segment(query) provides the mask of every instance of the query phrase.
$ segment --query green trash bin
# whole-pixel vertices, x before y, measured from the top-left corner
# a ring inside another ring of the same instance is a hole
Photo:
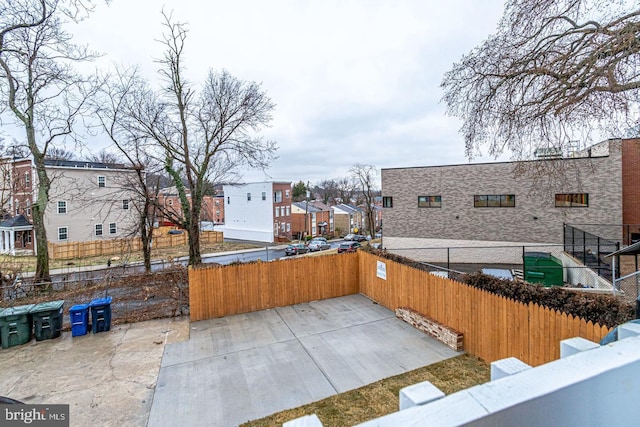
[[[27,343],[31,340],[32,334],[32,317],[29,312],[33,305],[25,305],[7,308],[0,311],[0,339],[2,348],[6,348]]]
[[[63,318],[63,310],[64,300],[58,300],[35,304],[29,311],[32,316],[34,328],[34,334],[37,342],[38,341],[60,337],[61,333]]]

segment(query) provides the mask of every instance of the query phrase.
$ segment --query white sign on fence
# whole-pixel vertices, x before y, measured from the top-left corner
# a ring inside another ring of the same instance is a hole
[[[386,264],[380,261],[377,261],[377,277],[382,279],[386,280]]]

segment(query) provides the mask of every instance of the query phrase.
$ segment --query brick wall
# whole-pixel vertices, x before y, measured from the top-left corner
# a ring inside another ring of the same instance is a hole
[[[624,224],[640,224],[640,139],[623,140],[622,153],[622,182],[623,204],[623,220]],[[637,225],[628,230],[631,233],[639,233],[640,229]],[[631,242],[624,242],[628,244]]]
[[[402,320],[408,323],[443,343],[449,347],[456,351],[463,351],[463,334],[424,316],[421,314],[409,308],[404,307],[396,308],[396,316]]]
[[[383,209],[385,237],[412,237],[468,240],[519,241],[546,243],[563,243],[563,223],[576,224],[622,224],[622,174],[620,141],[612,140],[608,156],[525,162],[509,162],[387,169],[382,169],[382,196],[393,196],[393,207]],[[515,207],[487,208],[474,208],[474,195],[494,195],[516,195]],[[555,193],[584,193],[589,193],[589,208],[556,208]],[[441,208],[418,208],[418,196],[438,196],[442,196]],[[615,235],[601,237],[620,239],[621,228],[610,228]],[[524,173],[516,167],[525,165],[528,172]]]

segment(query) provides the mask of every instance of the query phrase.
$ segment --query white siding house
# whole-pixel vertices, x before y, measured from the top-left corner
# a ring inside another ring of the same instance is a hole
[[[225,238],[232,239],[266,242],[273,242],[280,240],[290,239],[291,233],[291,182],[258,182],[236,185],[224,185],[224,195],[225,225],[222,229]]]

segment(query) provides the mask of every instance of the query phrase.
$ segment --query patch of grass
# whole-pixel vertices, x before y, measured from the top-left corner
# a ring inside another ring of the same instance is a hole
[[[275,426],[299,417],[312,414],[316,414],[325,426],[350,426],[398,411],[399,407],[399,391],[405,387],[428,380],[446,394],[450,394],[489,381],[490,377],[490,368],[488,364],[475,356],[465,354],[460,356],[442,361],[425,367],[379,381],[363,387],[333,396],[313,403],[289,410],[283,411],[261,419],[248,422],[241,426],[254,427]]]

